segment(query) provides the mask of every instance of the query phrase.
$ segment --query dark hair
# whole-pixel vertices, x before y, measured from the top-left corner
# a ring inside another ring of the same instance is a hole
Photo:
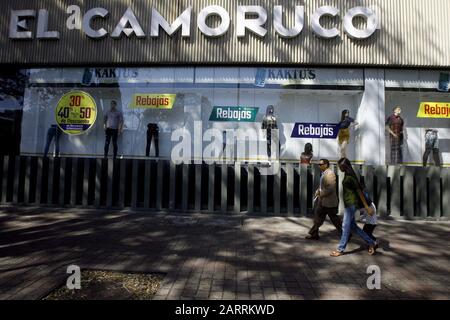
[[[320,161],[324,163],[327,167],[327,168],[330,167],[330,163],[328,159],[320,159]]]
[[[111,100],[111,104],[113,104],[117,106],[117,104],[116,100]]]
[[[343,110],[341,114],[341,122],[345,120],[346,117],[346,113],[349,113],[349,110]]]
[[[346,175],[352,176],[357,182],[361,190],[363,190],[366,188],[365,187],[364,183],[360,182],[353,168],[349,159],[345,158],[341,158],[338,162],[339,167],[342,168]]]
[[[274,106],[272,105],[268,105],[266,111],[266,115],[270,114],[268,113],[273,113],[274,111]]]
[[[312,154],[313,152],[313,147],[311,143],[306,143],[304,149],[304,153],[308,154]]]

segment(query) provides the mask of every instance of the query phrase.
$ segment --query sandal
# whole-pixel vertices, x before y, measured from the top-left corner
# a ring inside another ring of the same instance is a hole
[[[334,251],[330,253],[330,256],[333,257],[338,257],[344,255],[344,252],[336,251]]]

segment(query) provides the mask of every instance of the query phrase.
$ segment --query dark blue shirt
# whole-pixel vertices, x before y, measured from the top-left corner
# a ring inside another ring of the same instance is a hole
[[[342,129],[346,129],[350,127],[351,123],[355,122],[355,120],[354,119],[350,117],[346,117],[344,120],[339,123],[339,128]]]

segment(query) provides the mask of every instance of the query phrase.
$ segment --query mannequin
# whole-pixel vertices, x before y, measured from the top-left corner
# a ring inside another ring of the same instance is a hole
[[[267,108],[265,117],[264,118],[262,124],[262,128],[263,130],[267,130],[267,154],[270,160],[271,156],[271,151],[272,129],[278,129],[276,116],[275,118],[274,113],[274,106],[270,104]]]
[[[55,124],[52,124],[49,128],[47,132],[47,136],[45,148],[44,153],[44,158],[47,157],[50,147],[52,140],[55,139],[55,153],[56,157],[59,157],[60,149],[60,142],[59,144],[60,137],[62,133],[61,129]]]
[[[402,109],[398,106],[393,108],[393,113],[386,121],[386,129],[388,130],[390,139],[390,148],[391,164],[399,164],[403,162],[403,158],[402,149],[404,138],[404,121],[401,116],[400,117]]]
[[[310,164],[313,157],[313,147],[311,143],[307,143],[304,148],[304,152],[301,154],[300,161],[301,164]]]
[[[157,124],[153,123],[148,123],[147,128],[147,138],[146,151],[146,155],[148,158],[150,151],[151,143],[152,139],[154,139],[155,147],[155,157],[159,157],[159,129]]]
[[[439,154],[438,130],[429,128],[427,130],[426,128],[425,139],[425,151],[423,155],[423,166],[426,167],[429,155],[432,151],[435,166],[441,167],[439,166],[441,166]]]
[[[348,144],[350,140],[350,127],[354,127],[359,124],[354,119],[349,116],[350,115],[349,110],[343,110],[341,116],[341,120],[339,123],[338,143],[339,149],[339,153],[341,158],[347,158],[347,156],[346,152]]]

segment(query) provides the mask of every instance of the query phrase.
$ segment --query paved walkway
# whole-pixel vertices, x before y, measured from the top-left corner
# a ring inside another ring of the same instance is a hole
[[[82,268],[165,273],[165,278],[154,299],[400,299],[450,299],[450,222],[382,221],[375,233],[381,240],[381,247],[375,256],[369,256],[358,239],[352,240],[348,248],[349,254],[338,258],[329,257],[329,252],[337,246],[337,234],[328,222],[323,226],[321,242],[304,240],[312,219],[283,217],[243,217],[208,215],[170,215],[66,209],[4,208],[0,209],[0,299],[40,299],[66,282],[66,267],[74,263]],[[369,265],[379,265],[382,273],[382,290],[368,290],[366,284],[368,276],[366,270]]]

